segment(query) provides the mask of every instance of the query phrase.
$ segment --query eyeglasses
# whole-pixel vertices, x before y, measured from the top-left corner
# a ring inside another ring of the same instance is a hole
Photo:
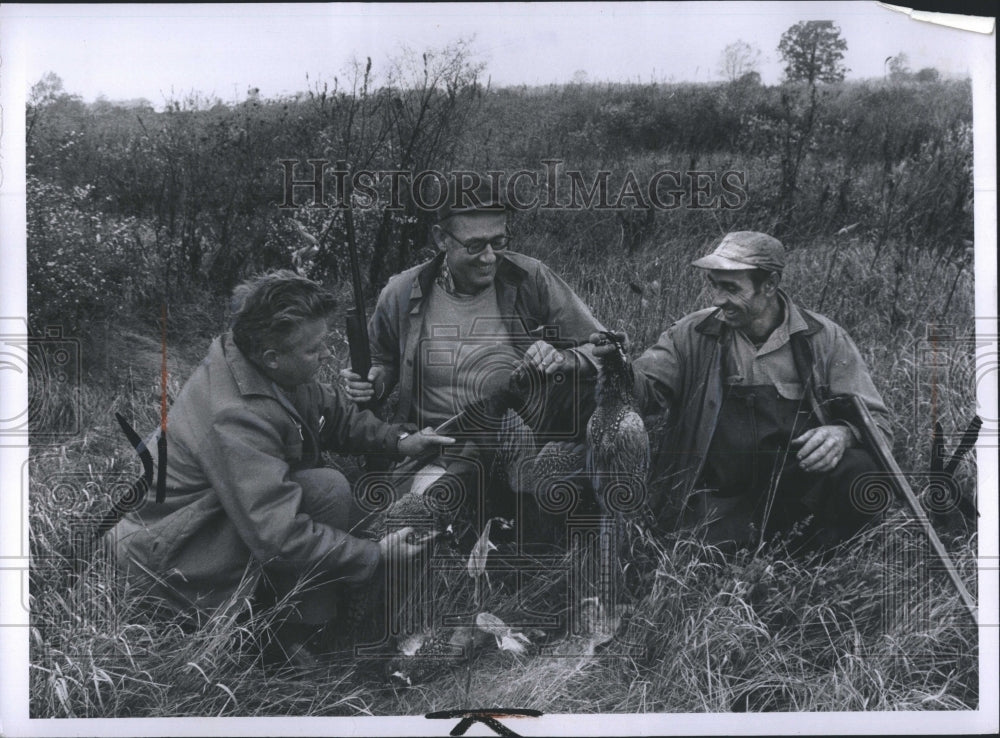
[[[488,245],[495,252],[501,252],[507,249],[511,241],[511,237],[508,233],[489,239],[483,239],[475,238],[464,241],[458,238],[453,234],[442,226],[438,226],[442,231],[455,241],[465,248],[470,255],[476,255],[484,251]]]

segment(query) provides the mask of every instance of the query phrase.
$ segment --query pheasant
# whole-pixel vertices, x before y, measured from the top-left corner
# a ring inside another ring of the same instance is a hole
[[[392,531],[407,527],[414,529],[407,537],[408,543],[435,542],[454,543],[453,529],[449,515],[441,510],[435,503],[433,494],[405,493],[382,514],[374,518],[358,535],[373,540],[379,540]],[[344,633],[351,637],[356,637],[375,614],[375,608],[386,594],[378,583],[365,582],[344,585],[342,599]],[[416,577],[420,563],[416,561],[410,573]]]
[[[422,491],[403,494],[381,515],[376,517],[370,524],[365,535],[376,540],[380,539],[390,532],[406,527],[410,527],[414,530],[408,537],[408,542],[417,543],[427,540],[449,540],[453,532],[450,515],[437,500],[434,491],[435,481],[430,481]],[[415,479],[414,484],[419,480]]]
[[[474,631],[469,626],[452,629],[431,630],[401,639],[398,645],[397,654],[386,663],[386,674],[390,683],[398,687],[408,687],[433,681],[446,671],[466,663],[469,653],[469,649],[473,649],[484,640],[484,634]]]
[[[603,332],[604,345],[613,344],[613,350],[600,352],[597,358],[599,365],[595,410],[587,425],[586,442],[560,441],[547,443],[539,449],[531,429],[517,413],[509,409],[501,417],[498,434],[499,447],[495,459],[495,470],[505,476],[512,490],[522,495],[535,495],[542,506],[569,512],[567,483],[584,474],[592,487],[602,513],[613,518],[640,510],[643,506],[645,479],[649,464],[649,443],[644,423],[635,408],[633,393],[634,373],[625,351],[622,339],[614,333]],[[516,393],[518,369],[512,379],[508,397]]]
[[[650,455],[648,435],[642,419],[636,409],[633,393],[634,371],[625,352],[624,337],[611,332],[602,332],[604,340],[599,346],[614,346],[596,354],[599,370],[596,391],[596,408],[588,422],[586,432],[586,470],[600,508],[598,600],[610,612],[615,604],[622,584],[622,557],[626,531],[625,519],[644,513],[646,506],[645,484]]]
[[[613,344],[614,350],[603,352],[597,356],[599,371],[596,390],[596,408],[588,422],[586,432],[587,443],[586,468],[603,511],[608,514],[630,513],[640,508],[644,499],[644,487],[650,456],[648,435],[643,421],[636,409],[633,393],[634,371],[628,359],[622,338],[611,332],[603,332],[606,342]]]
[[[545,494],[545,488],[583,472],[586,456],[584,443],[574,441],[554,441],[544,444],[539,450],[533,430],[515,411],[509,410],[502,418],[498,435],[498,449],[494,459],[495,471],[502,475],[512,490],[519,494]]]

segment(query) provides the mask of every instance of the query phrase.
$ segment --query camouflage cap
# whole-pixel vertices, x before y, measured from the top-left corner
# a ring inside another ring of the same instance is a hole
[[[782,272],[785,266],[785,250],[780,241],[764,233],[751,231],[736,231],[726,235],[712,253],[692,262],[692,266],[703,269],[731,271],[735,270],[762,269],[775,272]]]

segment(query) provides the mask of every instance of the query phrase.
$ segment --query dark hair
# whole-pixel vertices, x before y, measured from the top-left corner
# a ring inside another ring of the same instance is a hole
[[[771,275],[776,274],[780,280],[781,272],[778,272],[760,268],[754,268],[749,271],[749,277],[754,287],[755,291],[759,290],[761,286]]]
[[[318,283],[287,270],[280,270],[260,276],[238,285],[234,290],[230,305],[232,313],[231,331],[235,345],[251,360],[258,360],[266,349],[284,350],[296,328],[305,321],[327,317],[336,305],[335,298]]]

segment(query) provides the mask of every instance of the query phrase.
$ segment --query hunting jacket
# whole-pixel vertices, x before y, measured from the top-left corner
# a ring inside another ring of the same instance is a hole
[[[592,380],[596,375],[596,366],[588,340],[591,333],[604,330],[586,305],[563,280],[538,260],[515,252],[505,252],[498,260],[495,281],[500,317],[504,318],[515,346],[523,353],[536,340],[545,340],[557,348],[571,350],[581,358],[580,376]],[[428,300],[446,254],[442,251],[435,258],[392,277],[383,289],[369,323],[372,363],[384,368],[385,394],[399,382],[399,400],[393,419],[396,423],[411,422],[414,417],[414,389],[418,348]]]
[[[634,363],[636,402],[645,416],[669,412],[657,472],[670,474],[672,491],[687,500],[698,480],[713,436],[723,399],[724,381],[722,365],[722,353],[727,343],[729,329],[717,315],[717,308],[707,308],[681,318],[659,337],[657,343],[645,351]],[[812,382],[815,398],[827,408],[826,399],[845,394],[857,394],[865,403],[882,433],[891,443],[892,433],[888,411],[857,348],[845,330],[828,318],[796,306],[784,292],[779,292],[787,309],[788,341],[780,348],[782,360],[793,362],[792,342],[804,339],[812,356]],[[799,370],[800,383],[783,383],[777,389],[783,397],[808,401]],[[857,428],[845,418],[831,417],[830,422],[849,426],[857,441],[861,439]]]
[[[349,582],[369,578],[380,560],[378,544],[316,522],[299,510],[303,490],[290,476],[291,472],[321,466],[320,450],[394,452],[400,426],[388,425],[317,382],[303,384],[288,396],[249,362],[227,334],[214,340],[206,358],[190,377],[172,407],[167,420],[168,458],[165,502],[156,505],[150,494],[142,508],[126,516],[113,530],[111,542],[120,566],[152,584],[154,591],[179,610],[213,611],[235,593],[252,594],[262,565],[292,572],[328,572]]]

